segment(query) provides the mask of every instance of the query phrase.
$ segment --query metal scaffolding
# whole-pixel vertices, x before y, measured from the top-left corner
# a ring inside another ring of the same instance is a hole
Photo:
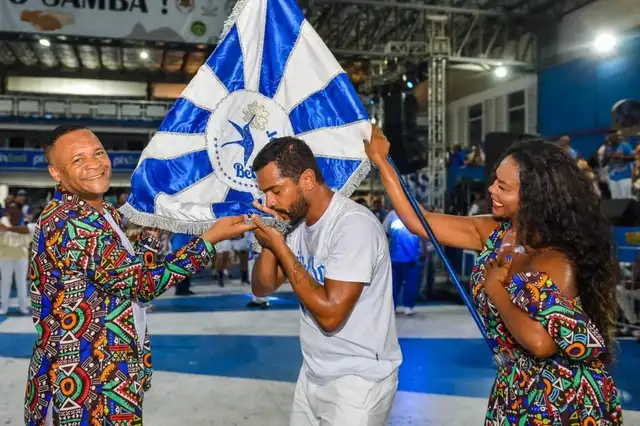
[[[451,43],[447,34],[446,21],[438,20],[432,20],[428,28],[429,47],[427,109],[428,116],[427,161],[428,180],[427,203],[429,207],[441,212],[445,212],[446,188],[446,174],[447,170],[446,153],[447,148],[446,139],[446,72],[448,59],[451,55]]]
[[[590,0],[446,0],[422,2],[375,0],[299,0],[303,7],[307,18],[335,55],[347,58],[387,58],[391,56],[400,57],[412,55],[420,43],[428,42],[426,36],[430,19],[435,16],[447,19],[448,35],[451,40],[452,62],[477,63],[496,63],[500,61],[511,61],[510,65],[527,65],[535,60],[536,34],[540,31],[547,31],[558,23],[561,17],[594,1]],[[389,43],[408,43],[409,49],[403,48],[388,52]]]
[[[307,0],[306,17],[336,56],[370,63],[369,77],[361,87],[364,93],[375,93],[379,87],[398,81],[412,64],[421,63],[427,65],[427,133],[426,150],[428,183],[427,204],[440,212],[445,210],[447,165],[446,158],[446,78],[448,65],[473,64],[486,71],[497,66],[506,66],[523,71],[533,71],[535,67],[538,41],[536,36],[540,28],[546,28],[557,23],[559,17],[594,0],[452,0],[435,4],[379,0]]]
[[[424,55],[429,48],[429,28],[434,18],[447,21],[447,34],[451,42],[451,59],[455,62],[495,63],[506,60],[513,66],[528,66],[531,61],[533,43],[523,46],[505,58],[504,51],[511,41],[529,32],[534,17],[518,13],[505,13],[505,11],[414,3],[374,0],[313,0],[307,11],[307,18],[331,50],[339,57],[375,59],[413,57]]]

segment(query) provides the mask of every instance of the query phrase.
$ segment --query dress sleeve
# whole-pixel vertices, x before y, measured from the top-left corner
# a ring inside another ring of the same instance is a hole
[[[556,343],[564,356],[572,360],[589,362],[607,351],[602,335],[577,302],[561,293],[556,285],[545,273],[522,273],[514,275],[510,283],[506,288],[513,303],[529,315],[532,319],[541,323]]]

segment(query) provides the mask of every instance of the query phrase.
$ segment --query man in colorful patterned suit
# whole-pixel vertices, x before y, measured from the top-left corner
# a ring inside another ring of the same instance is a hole
[[[25,406],[25,421],[27,425],[80,425],[141,425],[143,394],[150,387],[151,367],[150,347],[142,304],[154,299],[182,280],[206,267],[214,255],[214,244],[253,229],[253,225],[245,225],[243,216],[223,218],[217,221],[201,236],[192,240],[185,246],[164,258],[159,255],[160,245],[152,231],[144,232],[133,244],[124,236],[118,211],[102,199],[110,184],[111,164],[108,156],[97,137],[87,128],[65,126],[56,129],[45,149],[51,176],[59,183],[54,198],[44,211],[38,221],[32,246],[30,269],[32,313],[38,335],[29,367]]]

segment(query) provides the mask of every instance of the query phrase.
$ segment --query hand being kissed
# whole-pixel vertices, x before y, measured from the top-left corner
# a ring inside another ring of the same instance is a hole
[[[259,244],[264,248],[274,251],[279,247],[286,245],[284,236],[276,229],[272,227],[266,226],[258,215],[253,215],[251,218],[256,227],[254,231],[254,235]],[[254,207],[259,210],[270,215],[279,220],[283,220],[282,216],[275,211],[263,205],[256,200],[254,203]]]

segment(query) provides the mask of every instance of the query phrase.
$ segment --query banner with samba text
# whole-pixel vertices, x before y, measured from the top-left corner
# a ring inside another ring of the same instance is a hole
[[[230,0],[0,0],[0,31],[37,33],[42,34],[108,38],[134,40],[142,40],[210,44],[216,44],[226,18],[233,4]]]

